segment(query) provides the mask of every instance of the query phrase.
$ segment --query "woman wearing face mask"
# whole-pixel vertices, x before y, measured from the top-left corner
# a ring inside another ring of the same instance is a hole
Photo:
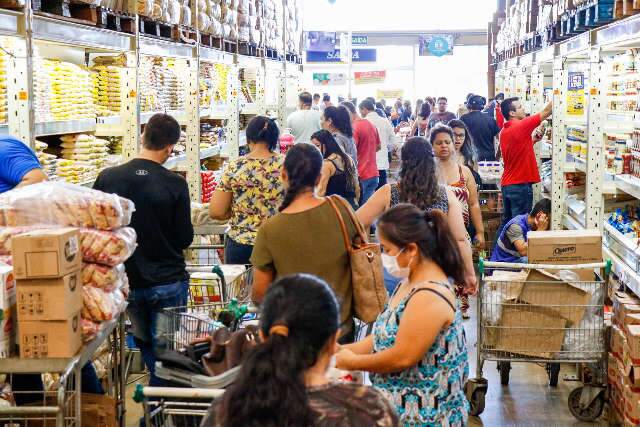
[[[332,383],[326,376],[332,357],[338,348],[339,316],[338,304],[332,291],[324,281],[309,275],[293,275],[278,280],[268,291],[261,309],[260,329],[259,333],[263,342],[249,353],[243,363],[238,379],[227,391],[220,401],[213,404],[201,427],[301,426],[310,427],[329,427],[349,425],[355,427],[394,427],[398,425],[398,419],[388,401],[375,388],[351,383]]]
[[[476,231],[475,241],[479,248],[484,248],[484,231],[476,184],[470,169],[465,166],[461,166],[457,161],[453,141],[453,132],[448,126],[440,125],[431,130],[430,139],[435,155],[438,160],[438,171],[440,182],[448,186],[461,205],[465,226],[468,230],[471,220]],[[468,318],[467,312],[469,307],[468,296],[464,291],[464,286],[460,282],[456,291],[462,302],[462,313],[464,318]]]
[[[471,247],[464,224],[460,204],[452,192],[443,185],[439,185],[436,170],[437,170],[432,147],[428,140],[420,137],[415,137],[408,140],[403,146],[401,152],[401,162],[400,181],[396,184],[388,184],[380,188],[357,212],[357,217],[365,227],[371,226],[376,218],[388,209],[400,203],[410,203],[424,210],[439,209],[445,213],[449,227],[456,241],[463,260],[461,267],[464,271],[466,289],[469,294],[475,293],[476,287],[476,279],[473,265]],[[387,287],[392,284],[392,279],[386,280]]]
[[[446,216],[439,210],[423,211],[412,205],[400,204],[384,213],[378,222],[378,236],[384,251],[383,262],[388,272],[403,278],[384,310],[377,318],[371,335],[359,342],[341,347],[336,359],[338,369],[370,371],[372,384],[386,395],[395,407],[400,417],[400,424],[408,426],[466,426],[469,406],[463,390],[469,371],[465,332],[460,311],[456,307],[456,298],[451,282],[463,281],[460,253],[447,224]]]
[[[261,302],[268,288],[274,280],[280,277],[297,273],[313,274],[327,281],[332,287],[341,304],[341,314],[342,342],[352,342],[354,327],[352,315],[352,289],[349,255],[346,248],[338,217],[327,199],[317,195],[316,189],[320,181],[323,158],[319,150],[312,144],[297,144],[290,149],[285,158],[282,177],[286,191],[279,213],[265,221],[259,229],[251,259],[254,268],[253,297],[255,301]],[[336,203],[345,222],[349,236],[352,240],[357,233],[355,226],[349,219],[349,208],[341,203]]]
[[[357,173],[353,162],[350,157],[346,154],[338,144],[329,131],[322,130],[315,133],[311,136],[311,143],[317,147],[322,153],[324,160],[321,175],[321,179],[317,191],[318,196],[322,196],[339,195],[350,203],[353,209],[357,209],[357,202],[360,192]]]

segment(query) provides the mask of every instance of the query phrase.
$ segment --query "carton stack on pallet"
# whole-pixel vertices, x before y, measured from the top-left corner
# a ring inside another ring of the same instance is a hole
[[[20,354],[20,358],[60,358],[73,357],[82,346],[81,323],[81,311],[83,307],[81,274],[82,260],[79,231],[77,228],[62,228],[37,230],[14,236],[12,240],[12,250],[14,271],[17,282],[17,309],[18,313]]]
[[[640,300],[632,294],[618,291],[612,296],[614,311],[610,350],[608,357],[608,380],[610,392],[610,402],[617,419],[625,426],[635,426],[640,424]]]

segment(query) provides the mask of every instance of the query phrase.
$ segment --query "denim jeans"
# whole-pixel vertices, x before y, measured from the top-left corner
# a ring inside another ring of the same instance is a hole
[[[533,193],[532,184],[515,184],[502,187],[503,211],[502,223],[497,234],[499,236],[503,228],[510,220],[519,215],[527,214],[531,211],[533,203]]]
[[[227,237],[225,244],[224,254],[224,258],[225,264],[247,265],[251,264],[250,259],[253,250],[253,246],[239,243]]]
[[[388,176],[387,178],[388,171],[386,170],[380,170],[378,171],[379,173],[377,189],[381,188],[382,187],[388,183]]]
[[[182,307],[187,305],[188,287],[188,280],[161,284],[146,288],[132,288],[128,300],[127,312],[131,321],[134,338],[147,368],[150,373],[149,386],[164,386],[164,382],[155,376],[156,351],[167,346],[166,340],[162,337],[168,332],[167,318],[162,315],[163,309],[173,307]]]
[[[373,195],[377,188],[378,184],[378,177],[374,177],[369,179],[363,180],[360,182],[361,192],[360,202],[359,204],[360,206],[364,205],[371,196]]]

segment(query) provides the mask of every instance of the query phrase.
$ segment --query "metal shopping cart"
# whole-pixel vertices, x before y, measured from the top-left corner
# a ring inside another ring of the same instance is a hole
[[[485,234],[485,249],[479,252],[478,256],[490,260],[492,245],[496,240],[500,227],[503,209],[502,195],[500,190],[492,189],[479,189],[478,196],[482,217]]]
[[[557,384],[560,363],[575,363],[581,365],[580,374],[583,385],[572,392],[568,401],[569,409],[576,418],[585,421],[592,421],[601,415],[604,404],[604,391],[606,387],[604,304],[606,293],[606,279],[611,267],[610,262],[578,265],[553,265],[519,264],[486,262],[481,259],[479,265],[481,278],[477,301],[477,357],[476,378],[470,379],[465,387],[465,392],[471,404],[471,415],[478,415],[483,412],[488,383],[483,376],[484,361],[497,361],[502,384],[508,384],[511,362],[529,362],[546,364],[552,386]],[[592,276],[593,280],[584,280],[585,274]],[[597,269],[599,274],[591,273]]]
[[[205,416],[213,400],[223,395],[224,390],[216,389],[173,388],[163,387],[145,387],[138,383],[134,395],[134,401],[143,404],[145,427],[199,427],[202,420]]]

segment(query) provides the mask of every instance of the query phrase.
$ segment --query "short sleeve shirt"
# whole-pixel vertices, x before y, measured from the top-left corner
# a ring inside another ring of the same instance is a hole
[[[456,119],[456,115],[453,113],[448,111],[443,113],[436,112],[431,114],[428,121],[429,128],[433,128],[439,123],[446,125],[452,120]]]
[[[352,316],[352,292],[350,262],[344,239],[336,213],[328,201],[316,207],[299,213],[279,213],[266,221],[259,229],[251,257],[252,265],[258,269],[275,271],[276,279],[291,274],[302,273],[313,274],[327,281],[334,291],[341,307],[341,321],[346,322]],[[351,238],[355,237],[356,231],[349,218],[347,207],[337,203],[341,212]]]
[[[504,164],[504,170],[501,184],[503,186],[528,183],[532,184],[540,182],[538,167],[533,145],[532,133],[541,124],[541,118],[539,113],[520,120],[513,119],[506,122],[500,134],[500,146]]]
[[[9,136],[0,138],[0,194],[10,190],[19,184],[27,173],[35,169],[40,169],[41,166],[36,155],[29,147],[19,140],[12,137]]]
[[[265,220],[277,213],[278,209],[284,198],[284,188],[280,177],[283,160],[279,153],[264,159],[254,159],[243,157],[231,162],[223,173],[217,189],[233,194],[231,209],[230,229],[228,237],[240,244],[253,245],[259,228]]]

